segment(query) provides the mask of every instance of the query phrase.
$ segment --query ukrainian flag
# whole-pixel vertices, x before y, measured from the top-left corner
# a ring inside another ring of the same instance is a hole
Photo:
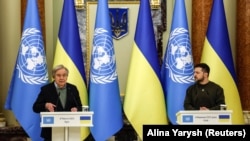
[[[60,26],[57,43],[55,53],[53,66],[60,65],[58,64],[62,64],[65,66],[69,69],[69,73],[68,82],[76,85],[79,91],[80,96],[82,104],[83,105],[88,105],[88,98],[86,84],[84,61],[83,54],[82,54],[80,38],[76,13],[73,0],[64,0],[63,9],[61,19]],[[82,127],[82,131],[81,136],[82,139],[86,138],[89,134],[89,128]]]
[[[141,139],[142,139],[143,135],[142,126],[148,124],[167,124],[167,118],[164,95],[162,86],[160,80],[160,66],[157,54],[157,50],[156,45],[154,33],[150,5],[148,0],[144,0],[140,2],[139,12],[137,22],[136,30],[134,40],[134,46],[132,47],[132,51],[129,71],[127,84],[125,96],[124,101],[124,111],[126,116]]]
[[[232,124],[243,124],[244,122],[242,109],[238,90],[236,80],[237,82],[236,76],[233,59],[231,49],[228,32],[225,13],[224,8],[223,0],[214,0],[210,18],[209,24],[202,54],[201,62],[207,63],[211,67],[211,72],[209,78],[223,87],[224,91],[226,104],[228,110],[233,110],[232,117]]]
[[[80,123],[83,124],[90,124],[91,122],[91,116],[80,116]]]
[[[218,118],[220,123],[222,123],[229,122],[230,118],[230,115],[219,115],[219,117]]]

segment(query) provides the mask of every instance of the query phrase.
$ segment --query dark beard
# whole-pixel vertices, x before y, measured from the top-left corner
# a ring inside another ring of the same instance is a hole
[[[204,77],[203,77],[200,79],[195,81],[198,83],[202,82],[204,79]]]

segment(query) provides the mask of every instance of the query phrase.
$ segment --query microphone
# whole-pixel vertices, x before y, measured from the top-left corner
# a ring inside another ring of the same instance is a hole
[[[56,108],[55,106],[55,111],[57,111],[58,104],[60,97],[60,93],[59,91],[57,95]]]
[[[70,88],[71,87],[68,87],[68,91],[73,98],[73,100],[76,106],[78,112],[80,110],[82,109],[80,109],[78,110],[79,109],[77,108],[81,108],[78,103],[75,97]]]

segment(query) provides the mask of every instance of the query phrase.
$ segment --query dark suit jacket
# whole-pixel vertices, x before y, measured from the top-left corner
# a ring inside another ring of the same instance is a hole
[[[72,106],[73,107],[77,107],[78,111],[80,111],[82,110],[82,106],[78,90],[76,86],[72,84],[68,83],[66,84],[67,94],[66,103],[64,109],[60,101],[59,96],[55,87],[54,82],[53,82],[41,87],[41,90],[36,100],[33,105],[33,111],[37,113],[49,111],[45,108],[45,104],[48,102],[52,103],[55,105],[57,105],[55,109],[55,111],[71,111]],[[45,138],[46,139],[51,139],[51,128],[49,128],[45,127],[47,128],[42,128],[41,137]]]

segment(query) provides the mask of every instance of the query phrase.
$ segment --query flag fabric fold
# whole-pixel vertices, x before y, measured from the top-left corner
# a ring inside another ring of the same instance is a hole
[[[135,130],[140,138],[141,140],[143,136],[143,130],[142,132],[143,125],[150,124],[168,124],[165,103],[163,90],[160,79],[160,63],[158,58],[155,38],[154,34],[153,25],[150,5],[148,0],[142,0],[140,4],[137,22],[135,34],[130,63],[127,83],[124,101],[124,111],[127,118],[132,125]]]
[[[215,0],[213,3],[208,27],[206,36],[202,53],[201,62],[207,63],[210,67],[211,71],[210,76],[209,75],[210,80],[214,81],[223,87],[224,91],[226,104],[228,110],[233,110],[232,117],[232,124],[243,124],[244,122],[241,104],[237,86],[236,74],[231,50],[230,42],[228,32],[226,19],[224,7],[223,0]]]
[[[42,138],[40,136],[41,131],[40,122],[40,115],[32,111],[33,104],[37,97],[40,91],[40,87],[48,83],[48,78],[47,65],[42,34],[40,23],[38,8],[36,0],[28,0],[27,5],[26,12],[20,45],[14,70],[6,101],[5,105],[5,109],[12,110],[17,120],[28,135],[31,140],[36,141],[42,141]]]
[[[53,67],[57,65],[62,64],[68,68],[69,72],[68,82],[73,84],[77,86],[82,104],[83,105],[88,105],[88,97],[86,81],[85,69],[84,62],[84,58],[82,53],[80,37],[78,23],[75,9],[74,2],[73,0],[64,0],[59,30],[56,48],[54,58]],[[85,139],[89,134],[90,132],[88,127],[82,127],[81,130],[81,139]]]
[[[192,84],[194,83],[193,72],[194,74],[193,63],[192,50],[191,48],[189,32],[187,18],[186,14],[185,1],[183,0],[176,0],[174,7],[171,29],[166,50],[163,61],[161,73],[162,75],[162,81],[166,100],[167,106],[167,111],[168,117],[171,123],[175,125],[177,120],[176,115],[180,110],[185,110],[183,105],[186,93],[186,89]]]
[[[94,112],[93,119],[93,125],[90,129],[93,136],[96,141],[101,141],[106,140],[112,136],[121,129],[123,125],[122,112],[122,104],[120,98],[120,93],[118,81],[118,77],[116,69],[116,62],[112,36],[111,29],[109,13],[108,4],[108,0],[102,0],[98,1],[96,17],[94,33],[92,49],[90,68],[89,94],[90,96],[90,110]]]

